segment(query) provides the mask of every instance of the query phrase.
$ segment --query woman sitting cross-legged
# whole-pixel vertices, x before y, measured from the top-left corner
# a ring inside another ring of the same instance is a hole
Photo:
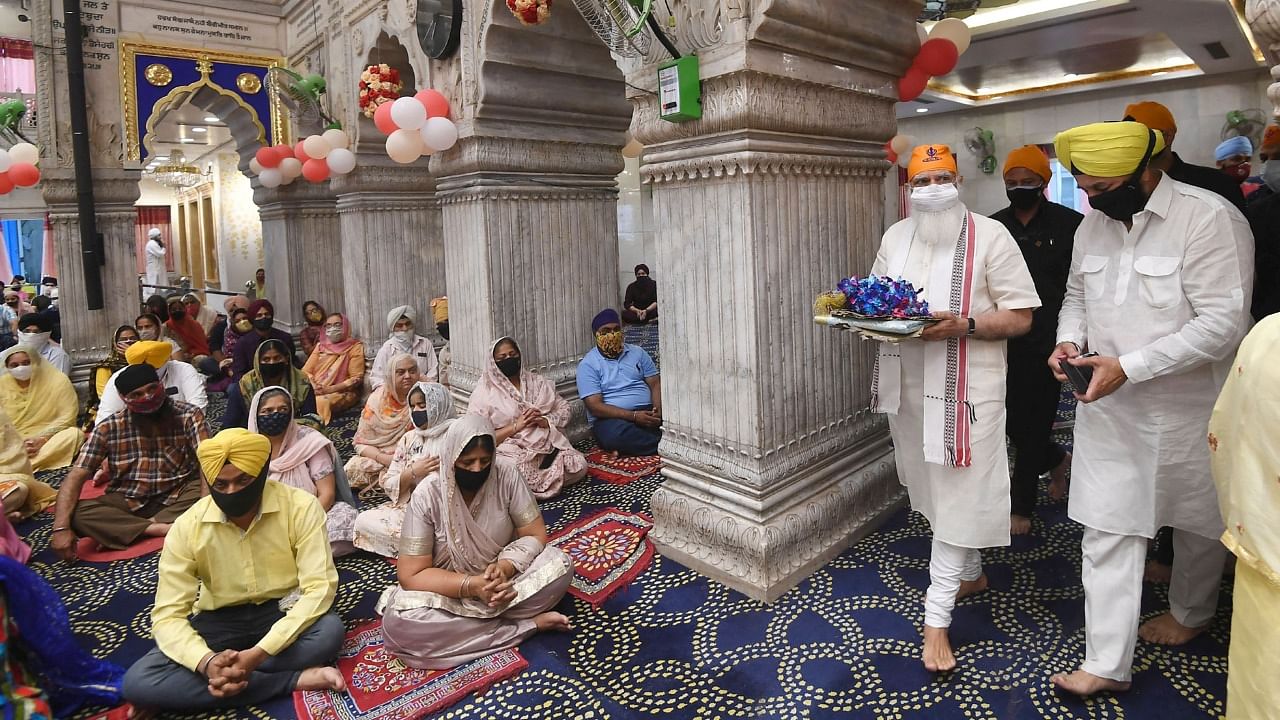
[[[445,669],[514,646],[537,631],[572,629],[566,616],[552,610],[566,593],[574,573],[568,555],[546,543],[546,528],[536,502],[513,464],[496,455],[493,429],[485,419],[469,414],[454,422],[446,433],[440,473],[416,487],[404,520],[397,571],[398,584],[387,589],[377,605],[382,614],[385,648],[408,666],[426,669]]]
[[[381,484],[388,467],[392,463],[399,441],[412,427],[410,408],[407,397],[411,389],[421,378],[418,364],[413,356],[406,354],[392,356],[384,383],[371,393],[365,404],[353,441],[356,453],[346,464],[345,468],[353,488],[365,488]]]
[[[362,342],[350,336],[350,326],[346,316],[334,312],[324,320],[323,333],[303,367],[303,371],[310,380],[316,395],[317,411],[327,425],[333,416],[339,415],[357,406],[361,397],[365,372],[365,348]]]
[[[454,402],[447,389],[442,384],[418,382],[409,393],[408,398],[413,427],[400,440],[391,463],[382,477],[381,486],[390,501],[359,513],[355,523],[355,547],[393,558],[398,554],[399,542],[406,507],[417,485],[436,474],[439,468],[444,437],[455,416]]]
[[[557,393],[553,382],[523,367],[520,349],[512,338],[504,337],[494,343],[485,370],[471,397],[468,412],[485,417],[496,429],[497,453],[512,461],[536,498],[545,499],[558,495],[564,485],[575,483],[585,475],[588,466],[584,456],[574,448],[562,431],[570,419],[570,406]]]
[[[316,402],[314,393],[307,377],[290,363],[290,349],[281,341],[269,338],[260,344],[254,356],[253,369],[240,378],[239,382],[228,387],[226,408],[222,425],[223,429],[234,427],[246,428],[249,419],[248,402],[263,388],[273,386],[285,387],[289,392],[293,403],[293,417],[299,422],[318,428],[323,426],[316,412]],[[250,337],[242,338],[241,342],[249,342],[256,338]]]
[[[0,354],[3,370],[0,380],[0,403],[18,431],[33,471],[49,470],[67,467],[75,460],[76,454],[85,441],[85,436],[76,423],[79,406],[77,394],[68,377],[44,360],[40,353],[25,344],[19,343]]]
[[[30,465],[30,461],[19,434],[1,407],[0,409],[0,497],[3,501],[4,516],[10,521],[16,522],[29,517],[53,505],[56,499],[57,491],[45,483],[35,479]]]
[[[336,450],[331,441],[318,431],[294,422],[292,397],[286,389],[276,386],[260,390],[253,398],[249,412],[248,429],[268,437],[271,443],[271,456],[268,479],[307,491],[316,496],[326,513],[326,528],[334,558],[353,552],[352,535],[357,513],[355,500],[346,480]]]

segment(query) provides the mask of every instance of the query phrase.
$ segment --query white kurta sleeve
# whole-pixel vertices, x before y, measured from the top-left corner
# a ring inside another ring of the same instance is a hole
[[[203,409],[207,408],[208,403],[204,380],[198,371],[188,363],[177,361],[170,361],[168,383],[177,387],[179,392],[178,398],[183,401]]]
[[[147,253],[157,258],[163,258],[166,254],[166,249],[154,240],[149,240],[146,246]]]
[[[1086,243],[1074,242],[1065,295],[1058,318],[1057,335],[1056,343],[1061,344],[1071,342],[1083,349],[1087,343],[1087,315],[1081,266],[1085,252]],[[1081,235],[1081,231],[1090,224],[1087,217],[1077,232],[1077,238]]]
[[[419,335],[415,342],[415,358],[422,372],[422,382],[438,382],[438,363],[434,347],[430,340]]]
[[[385,378],[391,354],[391,341],[387,340],[379,349],[375,357],[372,367],[366,375],[369,379],[371,391],[380,388],[385,382]]]
[[[1129,380],[1139,382],[1187,370],[1199,365],[1223,360],[1235,352],[1251,324],[1250,313],[1253,279],[1253,237],[1242,216],[1219,204],[1211,212],[1203,214],[1188,231],[1188,238],[1181,268],[1182,291],[1192,310],[1193,318],[1177,331],[1121,356],[1119,360]]]

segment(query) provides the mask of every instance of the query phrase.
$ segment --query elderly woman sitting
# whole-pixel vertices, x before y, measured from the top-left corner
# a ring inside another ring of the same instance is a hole
[[[381,486],[390,501],[360,513],[355,522],[355,547],[389,557],[395,557],[398,553],[400,535],[406,506],[417,485],[435,476],[439,468],[439,458],[443,451],[443,439],[454,418],[454,402],[447,389],[442,384],[419,382],[410,392],[408,397],[413,428],[401,438],[391,463],[382,477]]]
[[[394,453],[401,438],[412,427],[411,412],[407,397],[410,389],[421,380],[418,364],[409,354],[399,354],[391,358],[384,384],[372,392],[366,402],[353,440],[356,453],[348,462],[345,468],[353,487],[362,488],[381,484],[388,467],[394,459]]]
[[[335,416],[354,408],[360,400],[365,373],[365,351],[363,342],[350,337],[350,325],[345,316],[334,312],[325,319],[323,327],[324,333],[316,344],[303,367],[303,371],[310,380],[316,395],[317,411],[326,424]]]
[[[0,403],[21,436],[24,449],[34,471],[49,470],[66,467],[74,461],[77,452],[85,440],[83,432],[77,427],[78,397],[68,377],[48,364],[37,352],[22,343],[0,353],[4,368],[0,381]]]
[[[383,614],[384,647],[411,668],[444,669],[517,645],[536,631],[571,629],[567,617],[552,610],[566,593],[572,578],[572,563],[562,551],[546,544],[546,528],[538,507],[513,465],[496,455],[493,428],[482,418],[470,414],[455,421],[446,434],[440,474],[415,488],[404,522],[397,571],[398,582],[384,593],[378,605]]]
[[[570,406],[557,393],[551,381],[523,367],[520,349],[512,338],[504,337],[494,343],[483,374],[471,397],[468,411],[486,418],[496,429],[497,453],[514,464],[536,498],[546,499],[559,494],[563,486],[579,481],[586,474],[587,464],[583,455],[575,449],[562,431],[570,419]]]

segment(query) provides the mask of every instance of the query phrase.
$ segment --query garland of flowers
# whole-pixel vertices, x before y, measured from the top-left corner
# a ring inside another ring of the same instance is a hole
[[[551,8],[551,0],[506,0],[507,7],[520,22],[525,25],[538,25],[549,19]]]
[[[373,118],[379,106],[387,102],[393,101],[399,97],[402,89],[402,84],[398,70],[384,63],[377,65],[370,65],[361,73],[359,85],[359,107],[364,117]]]

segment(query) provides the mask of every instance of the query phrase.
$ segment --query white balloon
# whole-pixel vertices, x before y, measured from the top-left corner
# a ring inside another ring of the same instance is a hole
[[[295,175],[296,176],[284,176],[280,184],[283,186],[291,185],[297,178],[299,176]]]
[[[923,25],[924,24],[916,23],[916,28],[921,46],[929,39],[929,32]]]
[[[911,136],[900,134],[890,140],[890,145],[894,152],[900,155],[910,155],[915,145],[914,140]]]
[[[9,151],[12,163],[19,163],[38,164],[39,160],[39,149],[34,145],[26,142],[15,144]]]
[[[424,149],[420,135],[415,130],[399,129],[388,136],[385,145],[388,156],[394,161],[401,164],[406,164],[414,162],[421,157]]]
[[[267,188],[275,188],[282,184],[284,179],[281,172],[276,168],[266,168],[259,175],[259,180],[262,185]]]
[[[421,138],[426,146],[434,151],[444,151],[450,149],[456,142],[458,138],[458,130],[455,124],[447,118],[441,117],[434,117],[427,120],[420,131]]]
[[[321,136],[329,145],[333,149],[348,149],[350,144],[350,139],[346,132],[337,128],[331,128],[324,131]]]
[[[289,157],[282,160],[277,168],[286,179],[290,179],[295,178],[301,174],[303,163],[296,158]]]
[[[349,149],[343,148],[337,148],[332,150],[327,159],[327,163],[332,174],[337,175],[344,175],[352,171],[356,165],[356,156]]]
[[[256,175],[260,175],[264,169],[256,159],[257,158],[251,158],[249,162],[249,171]]]
[[[399,129],[418,130],[427,122],[427,112],[425,106],[419,101],[412,97],[400,97],[392,103],[391,116],[393,121]]]
[[[8,150],[0,149],[0,173],[8,171],[13,164],[13,160]]]
[[[332,148],[326,140],[321,135],[313,135],[306,138],[303,142],[303,150],[309,158],[320,159],[326,158]]]
[[[940,38],[952,41],[961,55],[970,47],[971,38],[971,31],[963,21],[957,18],[947,18],[938,22],[929,33],[929,39],[935,39]]]

